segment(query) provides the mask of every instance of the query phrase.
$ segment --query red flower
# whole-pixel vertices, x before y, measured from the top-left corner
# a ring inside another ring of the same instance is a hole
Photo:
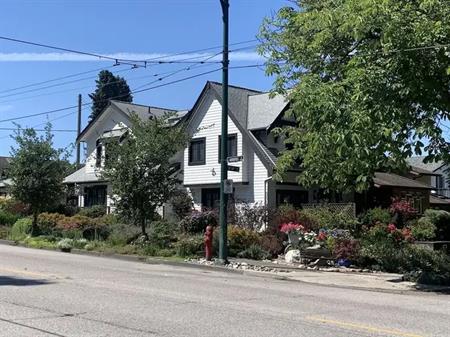
[[[388,232],[392,233],[396,231],[397,230],[397,226],[396,228],[395,224],[392,223],[388,225],[387,228]]]
[[[289,233],[295,231],[303,231],[304,229],[304,228],[301,224],[290,222],[288,223],[284,223],[280,225],[280,231],[285,233]]]

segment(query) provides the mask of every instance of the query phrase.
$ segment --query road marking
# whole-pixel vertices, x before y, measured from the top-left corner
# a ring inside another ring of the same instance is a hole
[[[423,335],[413,334],[415,333],[409,333],[393,329],[389,329],[381,328],[376,327],[357,323],[348,322],[333,320],[323,318],[314,316],[307,316],[306,320],[318,322],[337,326],[350,329],[357,330],[363,330],[392,336],[409,337],[423,337]]]

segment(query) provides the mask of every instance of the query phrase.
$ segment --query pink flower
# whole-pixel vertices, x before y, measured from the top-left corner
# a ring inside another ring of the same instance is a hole
[[[388,225],[387,228],[388,232],[392,233],[396,231],[397,230],[397,226],[396,228],[395,224],[392,223]]]
[[[286,233],[288,233],[296,231],[303,231],[304,229],[304,228],[301,224],[290,222],[288,223],[284,223],[280,225],[280,231]]]

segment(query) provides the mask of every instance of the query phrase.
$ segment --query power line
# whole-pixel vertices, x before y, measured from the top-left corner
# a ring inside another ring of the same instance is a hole
[[[26,127],[24,128],[20,127],[16,128],[8,128],[0,127],[0,131],[11,131],[27,129]],[[51,129],[52,132],[77,132],[77,130],[67,129]],[[33,126],[32,128],[36,131],[46,131],[46,129],[35,129]]]

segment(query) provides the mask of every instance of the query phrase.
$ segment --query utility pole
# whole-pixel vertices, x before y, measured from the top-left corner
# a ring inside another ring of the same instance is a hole
[[[227,230],[227,202],[228,196],[225,192],[224,188],[225,182],[228,176],[227,172],[228,134],[228,71],[229,61],[228,57],[229,21],[229,0],[220,0],[222,9],[223,27],[223,43],[222,80],[222,105],[221,128],[221,151],[220,155],[221,167],[220,196],[220,224],[219,257],[220,262],[224,264],[228,263]]]
[[[78,136],[80,135],[81,131],[81,118],[82,96],[80,93],[78,96],[78,110],[77,129],[77,133],[76,152],[76,162],[77,170],[80,166],[80,143],[78,140]]]

